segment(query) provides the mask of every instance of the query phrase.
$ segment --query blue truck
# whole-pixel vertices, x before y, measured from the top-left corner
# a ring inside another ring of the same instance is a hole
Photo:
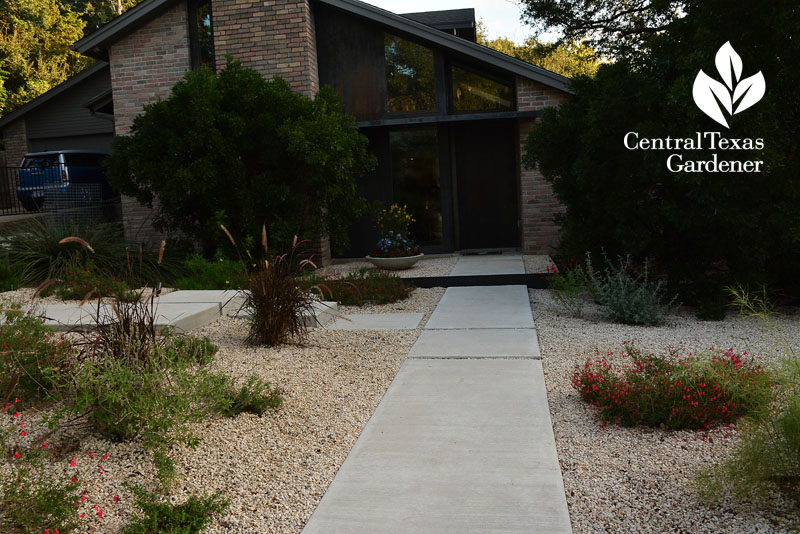
[[[109,184],[103,163],[109,154],[100,152],[81,150],[61,150],[25,154],[19,170],[19,184],[17,188],[17,197],[26,211],[41,211],[48,192],[66,192],[74,191],[78,194],[86,195],[88,190],[97,197],[98,202],[116,201],[120,196]],[[97,186],[93,188],[79,187],[86,184],[93,184]]]

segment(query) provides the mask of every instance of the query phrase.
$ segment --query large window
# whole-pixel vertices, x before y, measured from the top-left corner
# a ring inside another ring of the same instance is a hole
[[[405,112],[436,111],[435,83],[434,78],[434,59],[433,52],[429,48],[393,35],[386,34],[384,42],[388,97],[388,112]]]
[[[454,65],[451,69],[452,85],[452,108],[454,112],[471,111],[509,111],[514,109],[512,84],[506,82],[502,82],[477,73],[471,70]]]
[[[194,0],[189,2],[190,33],[192,68],[196,69],[202,66],[207,66],[213,70],[215,69],[214,43],[211,4],[210,0]]]
[[[442,244],[443,228],[440,192],[439,161],[439,147],[436,128],[424,128],[420,129],[400,130],[390,132],[389,141],[391,156],[391,167],[393,190],[393,202],[407,207],[415,219],[410,228],[413,237],[420,246],[434,246]]]

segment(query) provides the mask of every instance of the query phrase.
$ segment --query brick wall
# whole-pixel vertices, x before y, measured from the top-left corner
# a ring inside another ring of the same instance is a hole
[[[267,79],[277,76],[284,78],[294,90],[312,98],[318,91],[319,86],[313,14],[308,0],[219,0],[212,4],[216,61],[218,69],[224,66],[227,53],[241,61],[246,66],[259,72]]]
[[[526,169],[521,163],[520,176],[522,235],[523,252],[527,254],[551,254],[558,246],[560,231],[553,218],[558,214],[563,212],[563,208],[555,198],[550,183],[546,181],[537,169]],[[540,110],[546,107],[559,105],[568,98],[567,94],[534,81],[517,77],[517,103],[519,111]],[[536,127],[537,119],[519,119],[518,124],[520,154],[524,153],[527,136]]]
[[[190,67],[190,56],[188,32],[188,8],[185,2],[181,3],[112,45],[109,50],[116,136],[128,134],[134,118],[141,113],[144,105],[167,97],[174,84],[181,79]],[[123,221],[127,238],[156,248],[164,236],[152,228],[153,210],[144,207],[130,197],[123,197],[122,202]]]
[[[11,166],[18,166],[23,158],[24,154],[28,152],[28,145],[25,119],[19,119],[6,126],[3,130],[3,135],[4,147],[3,153],[5,161],[4,165]]]

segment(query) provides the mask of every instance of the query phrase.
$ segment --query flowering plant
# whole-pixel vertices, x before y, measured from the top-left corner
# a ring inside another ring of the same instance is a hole
[[[405,257],[421,254],[421,249],[410,237],[409,227],[415,220],[404,205],[393,204],[389,209],[383,209],[376,225],[382,237],[378,242],[376,246],[370,253],[371,257],[387,258],[392,257]]]
[[[389,258],[390,257],[404,257],[418,255],[422,252],[420,247],[415,244],[412,240],[402,234],[389,231],[387,235],[379,240],[376,246],[370,253],[371,257]]]

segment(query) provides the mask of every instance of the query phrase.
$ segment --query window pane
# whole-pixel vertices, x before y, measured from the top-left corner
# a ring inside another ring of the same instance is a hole
[[[433,52],[425,47],[393,35],[385,34],[385,54],[388,95],[388,108],[389,112],[414,111],[436,111],[436,104],[434,81],[434,63]]]
[[[455,111],[501,111],[513,109],[513,93],[511,85],[487,78],[476,73],[459,67],[453,66],[451,70],[452,78],[452,106]]]
[[[105,156],[94,154],[69,153],[64,155],[65,165],[73,167],[93,167],[97,168],[102,167],[101,163]]]
[[[415,220],[410,227],[412,238],[421,246],[442,245],[442,221],[440,191],[438,144],[436,127],[424,129],[404,130],[390,132],[391,169],[393,184],[393,202],[402,205],[406,205]]]
[[[207,66],[213,69],[215,65],[211,4],[209,0],[199,2],[196,15],[197,23],[197,32],[199,56],[199,61],[201,66]]]

